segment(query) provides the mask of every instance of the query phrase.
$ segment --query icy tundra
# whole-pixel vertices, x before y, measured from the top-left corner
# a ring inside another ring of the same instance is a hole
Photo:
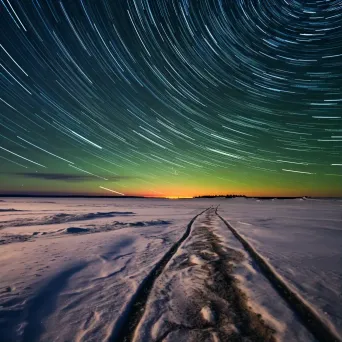
[[[149,199],[53,199],[1,198],[0,203],[0,341],[199,341],[298,341],[341,340],[342,329],[342,200],[301,199],[264,201],[253,199],[169,200]],[[250,247],[257,257],[243,243]]]

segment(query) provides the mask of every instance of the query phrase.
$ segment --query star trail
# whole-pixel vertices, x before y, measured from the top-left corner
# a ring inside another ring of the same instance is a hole
[[[81,194],[96,195],[193,196],[205,194],[288,195],[342,196],[342,4],[340,0],[172,0],[30,0],[24,1],[0,0],[1,56],[0,132],[1,194]]]

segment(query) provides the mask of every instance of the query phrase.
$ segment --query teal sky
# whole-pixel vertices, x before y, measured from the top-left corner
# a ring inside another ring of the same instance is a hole
[[[223,2],[218,0],[169,2],[165,0],[144,0],[115,3],[104,1],[39,1],[34,2],[2,3],[1,37],[0,112],[0,194],[40,194],[129,195],[187,197],[209,194],[239,194],[263,196],[342,196],[342,121],[341,117],[342,59],[341,33],[339,25],[342,15],[337,1],[249,1]]]

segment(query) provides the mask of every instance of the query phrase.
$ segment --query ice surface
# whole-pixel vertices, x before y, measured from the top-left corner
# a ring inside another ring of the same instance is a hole
[[[145,312],[134,337],[134,342],[151,341],[161,341],[163,337],[167,337],[166,341],[213,341],[223,335],[228,340],[244,339],[248,340],[248,332],[243,332],[244,325],[239,315],[232,314],[234,305],[234,296],[228,291],[227,303],[214,285],[217,280],[213,264],[221,257],[211,250],[207,243],[210,237],[198,233],[199,229],[207,224],[199,218],[194,224],[190,239],[185,242],[159,278],[149,298]],[[229,263],[233,266],[233,274],[238,281],[237,285],[248,297],[248,305],[255,314],[259,314],[266,323],[276,331],[276,338],[280,341],[316,341],[313,337],[299,321],[296,315],[280,297],[249,256],[243,249],[241,245],[218,217],[210,217],[210,224],[206,227],[212,231],[213,237],[221,241],[223,252],[227,252]],[[178,334],[181,330],[186,337]],[[224,283],[219,286],[228,287]]]
[[[54,340],[97,341],[104,340],[109,337],[115,324],[135,290],[154,265],[183,233],[187,224],[203,205],[199,203],[186,206],[180,203],[165,200],[153,201],[129,200],[119,201],[115,200],[57,199],[48,203],[42,200],[14,199],[4,199],[2,206],[26,211],[15,213],[1,212],[0,221],[6,221],[30,218],[35,222],[39,220],[40,225],[13,227],[9,225],[0,231],[0,240],[13,238],[13,242],[0,246],[0,341],[56,341]],[[40,221],[42,217],[52,217],[61,212],[69,214],[73,217],[99,212],[116,212],[115,217],[105,217],[101,215],[91,219],[74,222],[47,224]],[[74,234],[65,234],[72,227],[94,230],[99,230],[95,235],[85,232]],[[30,241],[18,242],[17,236],[30,237]],[[103,230],[99,229],[108,226],[116,229]],[[126,212],[135,212],[127,216]],[[7,291],[8,286],[14,290]]]
[[[110,339],[113,331],[136,290],[155,265],[184,233],[189,221],[207,207],[220,205],[218,212],[238,230],[304,298],[341,332],[342,292],[342,202],[334,200],[293,200],[257,201],[252,199],[170,200],[114,199],[52,199],[2,198],[0,210],[0,312],[0,340],[8,342],[15,341],[98,341]],[[182,307],[182,298],[186,298],[201,287],[207,279],[206,262],[219,257],[215,251],[205,247],[199,253],[191,247],[194,241],[192,234],[183,244],[169,263],[173,267],[183,260],[188,261],[180,271],[168,273],[169,264],[158,279],[149,299],[139,331],[155,337],[164,329],[166,316],[181,325],[185,322],[184,316],[174,308]],[[222,241],[227,250],[235,250],[243,255],[243,260],[236,261],[233,272],[239,283],[239,287],[247,294],[249,304],[277,333],[277,339],[285,341],[312,341],[312,337],[260,272],[258,268],[244,251],[241,245],[221,223],[215,221],[214,234]],[[209,302],[200,301],[196,309],[196,319],[202,324],[217,325],[217,314]],[[164,341],[186,340],[180,331],[173,331]],[[219,341],[218,335],[212,331],[209,339]],[[237,327],[232,324],[226,328],[233,333]],[[166,302],[167,294],[171,300]]]
[[[254,246],[260,254],[266,258],[279,274],[289,282],[319,313],[324,320],[324,318],[333,323],[337,331],[342,335],[342,206],[342,200],[299,199],[289,200],[278,200],[256,201],[252,199],[236,199],[221,203],[219,211],[231,224],[242,235]]]

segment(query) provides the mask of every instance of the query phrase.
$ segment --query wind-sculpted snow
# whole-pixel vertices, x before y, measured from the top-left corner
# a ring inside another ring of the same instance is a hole
[[[152,220],[150,221],[124,222],[115,221],[102,225],[90,224],[83,227],[71,227],[65,228],[49,231],[34,232],[30,235],[26,234],[16,234],[6,233],[0,236],[0,245],[8,244],[18,242],[31,241],[40,237],[49,237],[49,238],[63,234],[87,234],[104,232],[108,232],[125,228],[136,227],[134,228],[153,226],[157,226],[168,225],[172,223],[172,221],[160,220]],[[64,221],[59,223],[65,223]]]
[[[99,212],[95,213],[70,214],[60,213],[53,215],[35,219],[36,218],[21,219],[6,221],[1,222],[0,228],[25,226],[40,225],[57,224],[75,221],[91,220],[99,218],[103,218],[120,216],[129,215],[134,215],[134,212]]]
[[[248,340],[253,341],[290,341],[313,342],[314,338],[260,270],[258,266],[243,249],[242,245],[213,211],[197,217],[205,209],[219,205],[218,213],[234,227],[276,271],[300,293],[301,297],[316,309],[339,330],[339,319],[341,276],[339,260],[342,260],[340,245],[341,202],[335,201],[303,200],[263,201],[240,199],[181,200],[57,199],[53,201],[22,199],[6,199],[1,208],[19,210],[0,213],[0,225],[6,225],[0,231],[0,341],[10,342],[61,341],[89,342],[114,340],[115,333],[132,313],[139,311],[138,320],[129,325],[128,341],[151,341],[160,342]],[[145,293],[137,298],[144,299],[135,306],[134,294]],[[191,222],[191,232],[185,235]],[[6,226],[9,222],[20,224]]]
[[[154,220],[150,221],[146,221],[128,222],[121,222],[115,221],[110,224],[107,224],[103,226],[99,226],[97,227],[93,225],[87,228],[77,227],[70,227],[65,230],[64,229],[64,233],[74,234],[77,233],[94,233],[108,231],[131,227],[144,227],[162,225],[168,225],[172,223],[171,221],[159,220]]]
[[[89,232],[89,229],[85,228],[75,227],[70,227],[65,230],[66,233],[72,234],[76,234],[85,233]]]
[[[14,212],[21,211],[16,209],[11,208],[9,209],[0,209],[0,212]]]
[[[62,341],[105,341],[111,333],[115,324],[124,310],[132,294],[158,261],[182,235],[190,219],[204,207],[203,203],[193,203],[186,207],[182,203],[163,201],[139,201],[95,200],[91,202],[84,200],[56,200],[57,204],[45,203],[8,203],[9,206],[20,209],[29,209],[33,216],[38,217],[45,210],[56,210],[49,217],[53,218],[54,224],[38,226],[34,225],[4,228],[0,233],[0,240],[9,240],[17,242],[0,245],[0,341],[12,342],[35,341],[53,341],[57,338]],[[110,217],[97,217],[87,222],[85,218],[84,211],[96,206],[106,207]],[[62,213],[72,214],[68,218],[82,217],[83,221],[76,225],[68,222],[54,223],[65,215],[58,215],[58,207]],[[82,202],[84,206],[78,207]],[[11,234],[12,229],[16,234]]]
[[[3,245],[18,242],[23,242],[27,241],[31,239],[31,236],[27,235],[13,234],[5,234],[1,236],[0,237],[0,245]]]

